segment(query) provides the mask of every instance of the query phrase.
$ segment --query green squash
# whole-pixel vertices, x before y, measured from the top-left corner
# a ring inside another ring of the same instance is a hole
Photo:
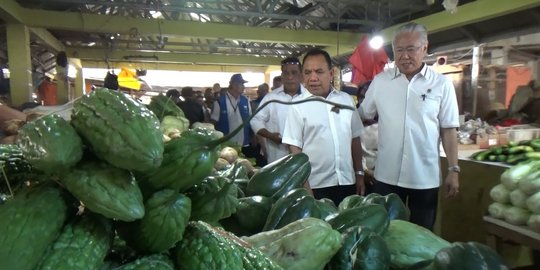
[[[122,92],[101,88],[95,90],[75,101],[72,113],[71,122],[77,131],[88,143],[91,149],[96,156],[119,168],[136,171],[145,172],[159,167],[162,161],[164,148],[163,136],[159,128],[158,118],[142,104]]]
[[[67,170],[72,167],[82,159],[83,147],[81,139],[73,127],[66,120],[55,114],[51,114],[38,119],[25,125],[19,130],[18,139],[18,144],[25,158],[34,168],[47,173],[60,173]]]
[[[59,189],[48,186],[38,186],[24,189],[11,200],[0,206],[0,260],[2,269],[33,270],[40,261],[41,258],[60,233],[66,217],[66,204],[62,197]]]

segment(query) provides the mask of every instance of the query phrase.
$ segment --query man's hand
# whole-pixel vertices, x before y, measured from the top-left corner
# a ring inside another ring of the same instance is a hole
[[[444,182],[445,198],[452,198],[456,196],[459,192],[459,184],[458,173],[454,172],[448,172],[448,174],[446,177]]]
[[[275,143],[276,144],[280,145],[282,143],[282,139],[280,133],[276,132],[272,133],[271,132],[267,138],[268,139]]]
[[[365,189],[364,176],[360,175],[356,175],[356,190],[357,194],[362,195],[366,194],[365,193]]]

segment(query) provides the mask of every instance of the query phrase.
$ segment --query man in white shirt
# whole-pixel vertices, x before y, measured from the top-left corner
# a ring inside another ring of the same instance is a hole
[[[322,102],[313,101],[294,105],[290,108],[286,122],[282,142],[289,145],[289,149],[291,153],[305,152],[309,157],[312,169],[306,188],[311,189],[315,198],[329,198],[337,205],[348,195],[364,193],[364,187],[360,138],[363,127],[359,115],[355,110],[341,109]],[[337,91],[330,85],[334,75],[330,57],[326,51],[319,49],[312,49],[305,55],[302,65],[304,81],[304,85],[310,93],[304,98],[320,98],[337,103],[355,108],[354,99],[346,93]]]
[[[378,150],[376,163],[374,192],[382,194],[396,193],[407,203],[411,213],[410,221],[432,230],[435,219],[441,175],[439,163],[439,144],[441,140],[450,166],[444,184],[446,198],[456,196],[459,188],[458,175],[460,169],[457,162],[457,142],[456,129],[459,125],[458,111],[455,90],[451,81],[443,75],[437,73],[425,64],[423,60],[427,53],[428,44],[426,27],[413,23],[408,23],[397,29],[393,42],[394,55],[396,66],[377,75],[372,82],[359,109],[361,116],[369,119],[378,115]]]
[[[287,145],[282,144],[282,136],[285,126],[285,121],[287,117],[290,105],[275,103],[270,103],[259,111],[250,122],[253,130],[256,134],[265,138],[266,156],[268,163],[272,162],[289,154]],[[284,84],[266,95],[262,100],[259,107],[272,100],[278,100],[288,102],[295,100],[308,92],[302,85],[302,71],[300,61],[295,57],[290,57],[285,59],[281,62],[282,78]]]

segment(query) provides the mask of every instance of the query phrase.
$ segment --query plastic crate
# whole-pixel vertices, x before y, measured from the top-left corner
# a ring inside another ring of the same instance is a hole
[[[517,142],[525,140],[529,140],[537,138],[540,138],[540,128],[527,128],[525,129],[509,129],[506,131],[508,136],[508,140]]]

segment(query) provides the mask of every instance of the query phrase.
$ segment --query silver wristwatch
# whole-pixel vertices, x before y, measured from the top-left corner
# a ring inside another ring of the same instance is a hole
[[[364,176],[364,171],[355,171],[355,175],[360,176]]]
[[[460,166],[456,165],[452,166],[451,165],[448,169],[448,171],[453,172],[460,173]]]

